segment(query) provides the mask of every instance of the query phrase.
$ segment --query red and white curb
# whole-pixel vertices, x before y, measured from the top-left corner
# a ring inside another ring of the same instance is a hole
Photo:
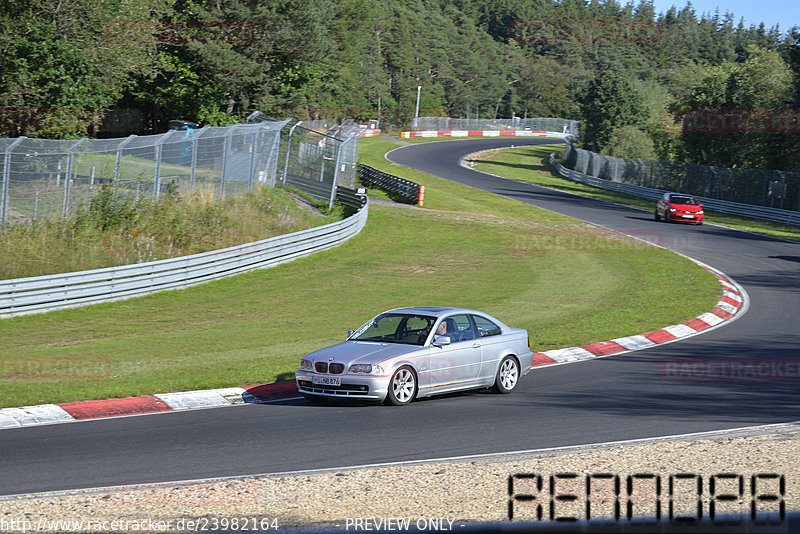
[[[115,399],[84,401],[0,409],[0,429],[5,429],[104,418],[146,414],[182,410],[260,403],[287,399],[299,396],[294,380],[263,385],[157,394]],[[710,311],[683,323],[647,333],[584,345],[535,353],[532,367],[571,363],[626,353],[692,336],[731,320],[741,313],[746,304],[746,294],[742,288],[719,271],[701,263],[696,263],[713,273],[720,281],[724,288],[723,294],[716,306]]]
[[[746,300],[746,294],[742,288],[719,271],[700,262],[693,260],[716,277],[723,286],[723,294],[715,307],[710,311],[683,323],[638,335],[619,338],[608,341],[594,343],[578,347],[572,347],[535,353],[532,367],[569,363],[621,354],[639,350],[689,337],[733,319],[742,310]]]
[[[74,402],[0,409],[0,429],[113,417],[146,414],[170,411],[260,403],[290,398],[298,395],[294,380],[254,386],[180,392],[113,399]]]
[[[457,137],[559,137],[563,138],[570,134],[559,132],[546,131],[516,130],[427,130],[421,131],[405,131],[401,132],[401,138],[408,138]]]

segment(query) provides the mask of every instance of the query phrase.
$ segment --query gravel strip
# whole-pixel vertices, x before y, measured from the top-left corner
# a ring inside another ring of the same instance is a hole
[[[800,424],[769,429],[770,434],[741,437],[734,433],[711,439],[695,437],[526,454],[477,458],[467,461],[342,470],[319,473],[276,475],[189,483],[103,489],[0,498],[0,531],[143,532],[222,530],[289,530],[305,531],[334,530],[403,530],[406,521],[413,529],[452,530],[483,523],[509,521],[509,475],[541,474],[544,488],[539,492],[529,479],[514,477],[514,494],[536,494],[546,506],[550,498],[548,484],[551,474],[578,474],[578,479],[557,478],[556,492],[579,495],[574,503],[558,503],[556,513],[564,516],[585,514],[586,475],[609,474],[621,477],[620,504],[625,515],[627,477],[633,476],[635,515],[650,516],[658,500],[666,516],[670,475],[702,475],[704,511],[708,513],[711,475],[734,475],[715,478],[717,494],[738,494],[739,474],[743,488],[742,498],[716,504],[718,513],[750,513],[752,477],[758,474],[756,495],[780,494],[780,479],[768,475],[783,475],[785,482],[784,499],[786,511],[800,511]],[[613,517],[615,497],[612,480],[593,476],[592,519]],[[673,478],[676,515],[694,516],[698,499],[696,477]],[[515,520],[536,522],[535,504],[514,499]],[[760,499],[756,503],[759,515],[777,511],[778,503]],[[655,495],[655,475],[661,476],[661,497]]]

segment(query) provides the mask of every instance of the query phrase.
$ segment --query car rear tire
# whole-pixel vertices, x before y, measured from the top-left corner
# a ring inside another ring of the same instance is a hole
[[[512,356],[506,356],[501,362],[497,372],[493,390],[499,393],[506,394],[514,390],[519,381],[520,375],[520,367],[518,361]]]
[[[655,210],[654,213],[654,220],[656,221],[660,221],[661,218],[660,217],[657,210]]]
[[[389,383],[388,393],[386,399],[388,403],[397,406],[401,406],[409,404],[415,397],[418,389],[417,384],[417,379],[412,368],[408,366],[402,366],[395,371],[392,376]]]

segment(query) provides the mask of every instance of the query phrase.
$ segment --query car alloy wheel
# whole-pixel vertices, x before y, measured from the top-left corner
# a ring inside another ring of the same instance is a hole
[[[510,393],[516,386],[519,380],[520,374],[519,364],[515,358],[511,356],[507,356],[502,361],[498,369],[494,386],[494,390],[500,393]]]
[[[412,369],[408,366],[402,366],[394,372],[390,381],[387,397],[388,402],[397,406],[405,405],[411,402],[415,396],[417,391],[417,384],[416,377]]]

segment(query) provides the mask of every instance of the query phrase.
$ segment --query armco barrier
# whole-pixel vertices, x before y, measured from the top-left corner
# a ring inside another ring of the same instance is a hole
[[[424,186],[411,181],[400,178],[378,170],[363,164],[358,164],[357,169],[357,174],[361,183],[374,186],[388,193],[390,197],[408,203],[422,206],[424,198]]]
[[[800,225],[800,212],[752,205],[733,202],[697,196],[697,197],[709,210],[787,224]],[[584,174],[566,167],[556,160],[555,154],[550,154],[550,162],[561,175],[571,180],[604,189],[610,190],[657,201],[665,191],[664,190],[617,182],[606,179]]]
[[[0,318],[124,299],[170,289],[178,289],[252,270],[272,266],[340,244],[359,233],[366,223],[368,215],[368,202],[361,210],[346,219],[329,224],[255,242],[198,254],[145,263],[55,275],[23,278],[0,281]]]

